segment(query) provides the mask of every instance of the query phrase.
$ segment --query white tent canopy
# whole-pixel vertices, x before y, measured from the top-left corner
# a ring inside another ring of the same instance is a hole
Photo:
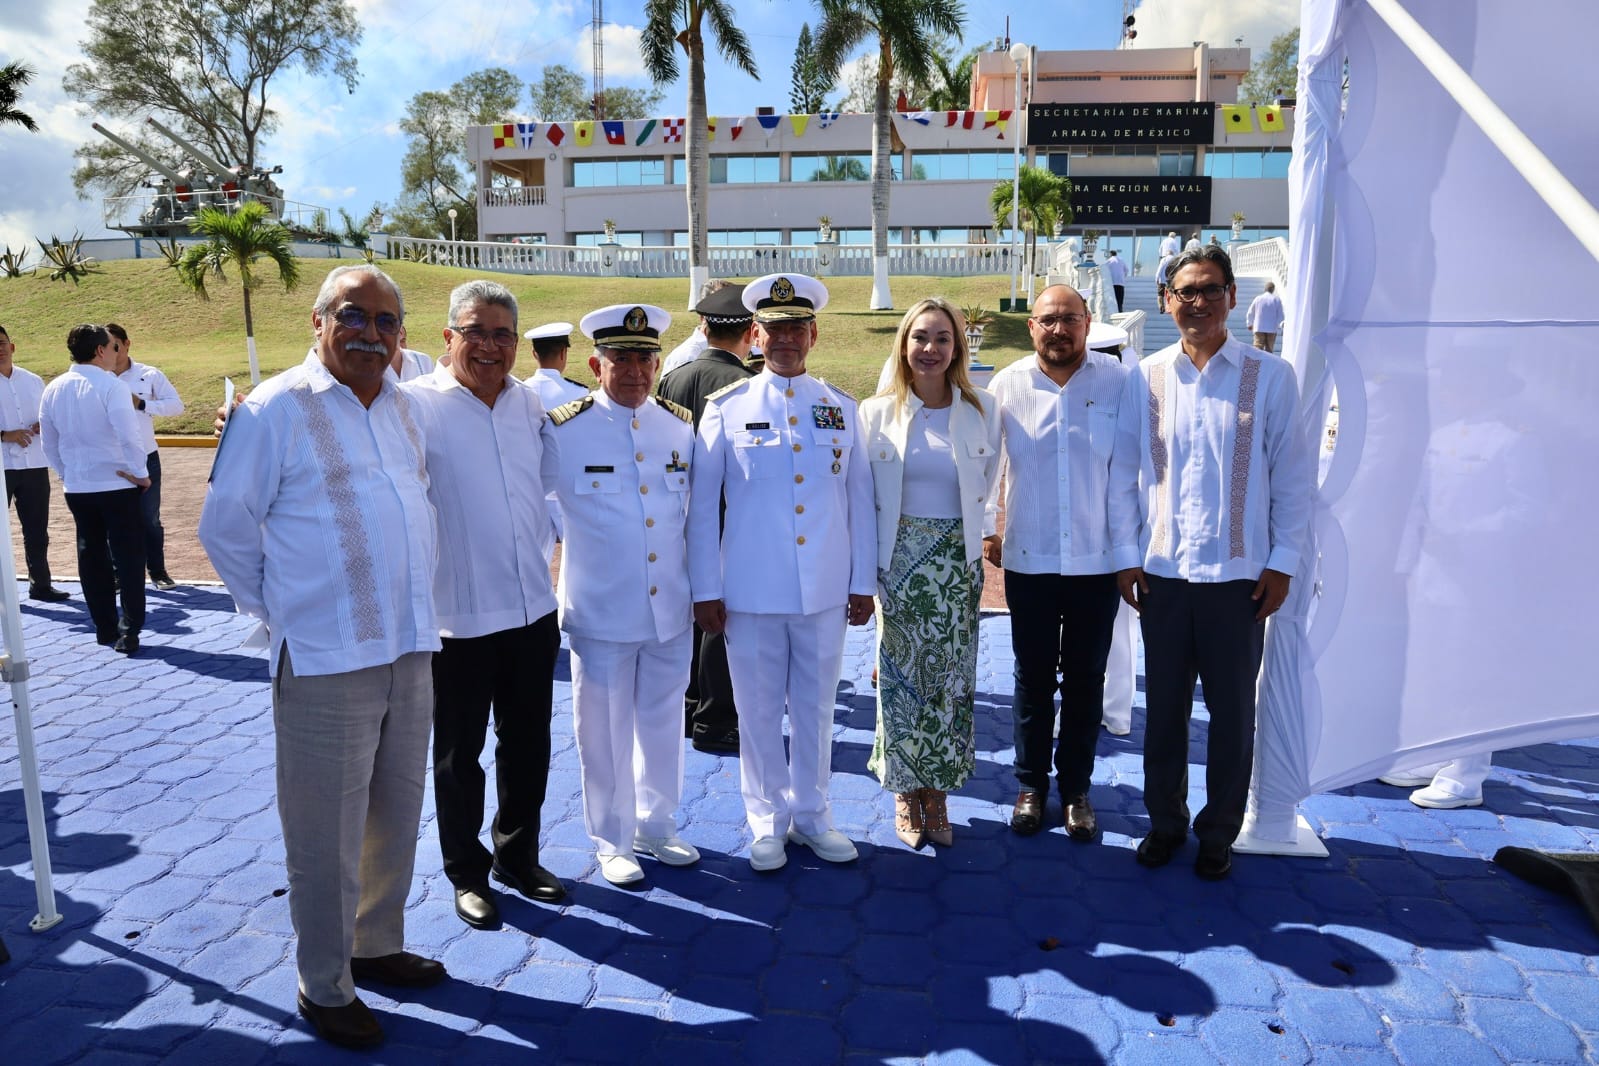
[[[1306,796],[1401,767],[1495,748],[1599,734],[1599,699],[1580,673],[1593,644],[1599,573],[1589,542],[1599,523],[1599,260],[1599,143],[1587,111],[1599,6],[1590,0],[1305,0],[1291,192],[1294,263],[1284,352],[1302,369],[1308,433],[1316,436],[1335,385],[1341,424],[1315,518],[1319,569],[1301,574],[1284,617],[1268,636],[1251,831],[1267,839],[1293,839],[1293,805]]]

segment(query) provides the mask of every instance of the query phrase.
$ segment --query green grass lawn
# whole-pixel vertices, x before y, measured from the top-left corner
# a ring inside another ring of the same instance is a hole
[[[225,375],[247,388],[248,374],[241,298],[236,280],[212,286],[209,303],[189,294],[162,260],[111,261],[76,287],[38,275],[0,279],[0,322],[17,346],[16,361],[48,379],[69,365],[64,341],[70,328],[80,322],[119,322],[130,332],[133,358],[164,370],[188,405],[183,416],[155,420],[158,433],[209,433],[214,409],[221,400]],[[904,309],[926,295],[942,295],[960,306],[980,304],[994,312],[1009,291],[1008,276],[977,277],[898,277],[891,286],[899,311],[867,311],[870,278],[829,278],[830,304],[819,316],[819,339],[809,369],[859,397],[872,391]],[[586,312],[611,303],[654,303],[672,312],[674,321],[663,344],[669,351],[698,323],[688,311],[686,279],[610,279],[492,274],[518,297],[522,329],[553,319],[577,323]],[[301,260],[303,283],[293,292],[266,285],[252,295],[257,347],[264,377],[301,362],[311,342],[310,308],[325,272],[341,262],[317,258]],[[440,352],[450,289],[481,273],[394,260],[378,264],[398,282],[405,297],[409,347],[436,355]],[[988,362],[1003,366],[1031,351],[1023,314],[1005,314],[988,327],[982,356]],[[589,381],[583,337],[577,335],[568,374],[578,381]],[[519,377],[535,369],[529,346],[519,349]]]

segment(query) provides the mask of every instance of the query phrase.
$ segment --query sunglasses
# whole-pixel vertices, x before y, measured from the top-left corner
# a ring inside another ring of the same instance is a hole
[[[380,312],[374,316],[359,308],[351,306],[345,306],[333,312],[332,317],[343,327],[357,331],[364,331],[370,321],[375,325],[379,333],[392,336],[398,333],[401,327],[401,321],[398,315],[387,312]]]

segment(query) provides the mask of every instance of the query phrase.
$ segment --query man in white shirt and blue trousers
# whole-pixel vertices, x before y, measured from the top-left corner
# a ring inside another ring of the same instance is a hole
[[[1194,872],[1203,879],[1224,879],[1231,871],[1231,846],[1242,826],[1252,768],[1256,685],[1263,653],[1265,621],[1285,600],[1305,548],[1313,494],[1314,456],[1299,428],[1299,390],[1293,366],[1230,337],[1226,320],[1237,299],[1230,260],[1218,246],[1184,251],[1172,264],[1168,304],[1181,340],[1133,367],[1119,409],[1110,509],[1121,593],[1140,613],[1146,665],[1145,803],[1152,825],[1136,853],[1140,865],[1164,866],[1184,844],[1189,827],[1188,782],[1189,724],[1196,678],[1201,681],[1210,718],[1206,762],[1206,805],[1192,821],[1199,845]]]
[[[342,1046],[369,1047],[383,1041],[382,1026],[354,992],[355,982],[424,987],[447,977],[442,964],[404,951],[405,903],[411,889],[433,708],[432,655],[439,647],[433,591],[438,542],[418,411],[388,369],[399,343],[404,304],[392,279],[372,265],[351,265],[331,271],[317,296],[310,320],[317,344],[305,361],[260,385],[228,417],[198,528],[199,539],[240,610],[263,621],[270,638],[278,797],[289,883],[289,910],[296,936],[299,1011],[325,1040]]]
[[[422,412],[430,497],[437,511],[444,545],[435,586],[442,648],[433,659],[434,790],[444,871],[454,887],[456,914],[474,928],[494,928],[499,922],[498,904],[489,888],[490,877],[539,902],[555,903],[566,897],[565,887],[539,860],[541,818],[550,762],[554,672],[561,642],[548,564],[554,534],[541,473],[541,432],[546,413],[535,387],[512,377],[519,343],[517,300],[507,287],[495,281],[473,280],[451,292],[444,338],[448,363],[401,387]],[[485,813],[486,775],[479,761],[493,713],[496,811],[490,829],[490,849],[479,840]]]
[[[589,362],[601,388],[553,410],[544,430],[544,482],[559,494],[569,534],[561,555],[560,624],[570,641],[575,732],[581,773],[584,826],[594,845],[602,877],[618,886],[640,886],[646,876],[634,853],[647,854],[668,866],[689,866],[700,860],[698,850],[677,836],[676,818],[682,787],[684,748],[681,726],[681,694],[687,684],[693,637],[685,533],[693,436],[691,411],[651,394],[660,358],[660,339],[672,317],[656,306],[619,304],[592,311],[581,320],[581,331],[596,343]]]
[[[984,554],[991,564],[1003,567],[1015,662],[1013,707],[1016,775],[1019,789],[1009,825],[1020,836],[1038,832],[1044,825],[1052,762],[1056,773],[1066,833],[1075,840],[1091,841],[1099,829],[1089,793],[1103,708],[1105,674],[1118,604],[1112,544],[1106,509],[1111,456],[1123,383],[1128,371],[1115,356],[1087,349],[1090,318],[1082,296],[1070,286],[1056,285],[1040,293],[1027,324],[1036,355],[1000,370],[989,385],[1001,412],[1006,525],[1003,537],[985,538]],[[1060,694],[1059,739],[1054,738],[1057,687]]]
[[[877,535],[871,473],[851,396],[806,373],[806,359],[817,338],[816,314],[828,300],[821,282],[798,274],[771,274],[744,287],[744,304],[754,315],[766,359],[763,371],[707,397],[695,447],[688,527],[689,570],[696,620],[706,633],[724,633],[739,722],[741,792],[752,834],[750,864],[755,871],[775,871],[786,863],[785,842],[799,843],[827,862],[850,862],[858,856],[854,843],[833,827],[828,798],[833,720],[847,624],[862,625],[872,616],[877,579]],[[718,536],[719,503],[726,494],[725,526]],[[789,721],[789,746],[785,754],[783,731],[785,710]]]

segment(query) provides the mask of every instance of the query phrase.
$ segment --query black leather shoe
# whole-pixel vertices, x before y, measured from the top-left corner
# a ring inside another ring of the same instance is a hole
[[[1096,814],[1086,794],[1066,798],[1063,804],[1065,825],[1068,836],[1077,841],[1093,841],[1098,829]]]
[[[140,648],[139,638],[135,635],[127,634],[118,638],[112,647],[114,651],[131,656],[137,653]]]
[[[428,987],[442,982],[448,975],[442,963],[407,952],[403,951],[377,957],[352,957],[351,962],[351,976],[357,982],[409,987]]]
[[[30,590],[30,599],[43,602],[61,602],[70,599],[70,595],[62,590],[47,586]]]
[[[1232,853],[1229,845],[1210,842],[1201,842],[1194,867],[1195,874],[1203,880],[1222,880],[1229,876],[1232,866]]]
[[[309,1021],[319,1037],[338,1046],[350,1048],[368,1048],[376,1046],[384,1040],[384,1033],[375,1016],[358,997],[345,1006],[323,1006],[313,1003],[301,992],[297,997],[298,1012]]]
[[[1042,828],[1044,815],[1045,793],[1025,790],[1020,791],[1014,806],[1010,821],[1011,830],[1020,835],[1031,835],[1036,833]]]
[[[697,733],[693,736],[692,745],[696,750],[707,753],[720,754],[737,754],[739,750],[739,732],[734,729],[722,733],[714,734]]]
[[[475,928],[482,929],[497,928],[501,922],[497,906],[487,885],[481,885],[455,889],[455,911],[462,921]]]
[[[110,634],[97,634],[96,639],[96,643],[102,646],[110,647],[116,644],[121,637],[120,633],[112,633]]]
[[[492,877],[530,899],[545,903],[558,903],[565,899],[567,892],[557,877],[536,863],[529,872],[515,874],[495,862],[491,871]]]
[[[1137,861],[1140,865],[1151,868],[1165,866],[1185,842],[1185,836],[1151,831],[1138,846],[1136,855]]]
[[[152,575],[151,582],[159,591],[171,591],[176,588],[177,583],[169,576],[165,574],[157,576]]]

